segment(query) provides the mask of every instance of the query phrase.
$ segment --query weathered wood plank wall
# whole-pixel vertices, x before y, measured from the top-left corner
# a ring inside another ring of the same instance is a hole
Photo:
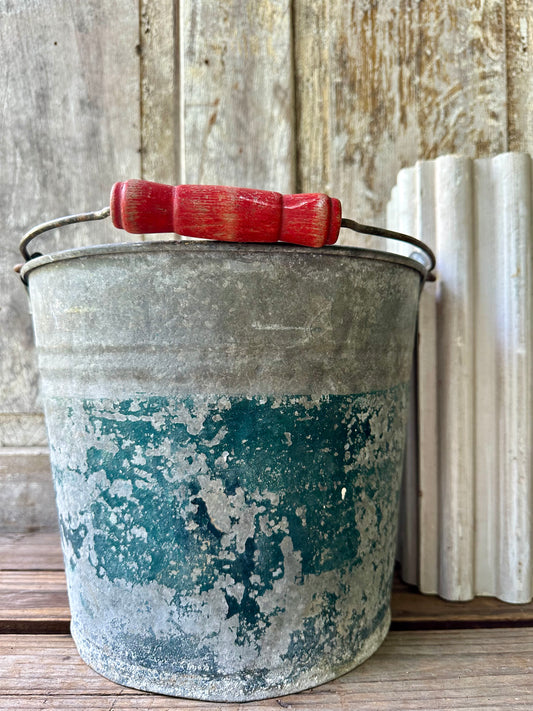
[[[294,114],[291,15],[291,0],[267,0],[243,3],[239,0],[213,4],[207,0],[183,0],[179,3],[180,11],[179,33],[180,71],[180,176],[183,183],[225,184],[292,192],[295,188]]]
[[[499,152],[507,148],[507,119],[505,6],[503,0],[490,0],[486,2],[435,3],[427,0],[387,0],[383,2],[332,0],[318,0],[312,3],[295,0],[295,32],[298,162],[299,188],[303,190],[325,189],[341,198],[346,212],[362,220],[382,221],[387,200],[399,169],[421,158],[433,158],[440,154],[459,152],[472,156]]]
[[[315,0],[279,0],[215,3],[204,0],[122,0],[71,4],[65,0],[5,2],[0,26],[2,63],[3,129],[0,139],[4,249],[1,256],[0,285],[4,306],[0,312],[3,351],[0,363],[0,443],[8,447],[44,446],[45,438],[37,397],[37,382],[25,296],[9,273],[20,233],[45,217],[100,206],[114,180],[140,175],[153,180],[237,184],[291,191],[325,191],[342,199],[346,215],[384,225],[386,204],[399,169],[420,159],[456,151],[475,158],[508,150],[533,150],[533,127],[529,109],[532,87],[532,21],[529,0],[493,0],[438,4],[425,0]],[[103,227],[75,231],[81,241],[101,240]]]
[[[533,116],[531,109],[533,98],[533,71],[532,64],[533,42],[533,11],[530,0],[507,0],[505,8],[505,23],[507,95],[508,122],[507,129],[507,151],[526,152],[533,156]]]
[[[178,60],[175,49],[175,41],[178,31],[178,9],[174,5],[173,0],[140,0],[140,19],[138,43],[135,48],[140,58],[140,115],[141,119],[140,136],[141,145],[140,170],[134,177],[142,176],[148,180],[170,184],[178,183],[179,143],[176,138],[179,134],[179,102],[178,85],[175,78],[178,67]]]
[[[38,394],[38,381],[27,298],[11,267],[20,260],[18,241],[27,228],[53,217],[103,207],[113,180],[140,173],[139,60],[135,48],[138,41],[137,0],[107,0],[103,2],[72,3],[67,0],[25,1],[0,4],[0,97],[1,130],[0,135],[0,210],[2,217],[2,247],[0,251],[0,477],[0,528],[49,526],[54,520],[48,460],[43,448],[47,442]],[[110,226],[98,222],[98,227],[64,230],[60,236],[69,246],[116,239]],[[50,234],[46,246],[58,249],[59,239]]]

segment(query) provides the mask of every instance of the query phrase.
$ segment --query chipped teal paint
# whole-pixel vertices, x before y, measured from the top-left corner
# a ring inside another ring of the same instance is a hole
[[[72,614],[72,630],[82,656],[98,671],[122,683],[164,693],[216,700],[247,700],[300,690],[343,673],[374,652],[387,630],[408,386],[400,385],[384,391],[349,395],[268,397],[206,396],[169,397],[140,395],[129,400],[50,398],[45,402]]]

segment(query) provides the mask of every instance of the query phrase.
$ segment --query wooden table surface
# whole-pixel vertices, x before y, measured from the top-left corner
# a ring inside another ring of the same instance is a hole
[[[449,603],[437,598],[420,595],[397,581],[393,595],[393,628],[378,652],[355,670],[332,682],[296,695],[245,704],[226,704],[192,701],[145,693],[119,686],[101,677],[82,662],[68,633],[69,615],[62,561],[56,533],[0,537],[0,710],[53,709],[87,709],[113,711],[136,709],[252,710],[275,711],[282,709],[345,711],[369,709],[436,709],[490,710],[533,709],[533,605],[508,605],[489,598],[479,598],[469,603]]]

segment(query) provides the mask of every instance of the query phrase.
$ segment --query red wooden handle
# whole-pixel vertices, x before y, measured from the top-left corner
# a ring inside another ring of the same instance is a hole
[[[269,191],[219,186],[187,185],[171,186],[140,180],[130,180],[114,184],[111,193],[111,215],[114,226],[135,234],[171,232],[185,236],[236,242],[272,242],[281,241],[314,247],[332,244],[337,240],[341,223],[341,205],[339,201],[324,194],[305,194],[285,195]]]

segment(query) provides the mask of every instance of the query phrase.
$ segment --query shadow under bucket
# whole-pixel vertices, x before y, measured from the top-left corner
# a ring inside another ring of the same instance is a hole
[[[140,689],[205,700],[246,701],[296,692],[337,677],[362,662],[378,648],[388,630],[408,395],[419,293],[427,270],[415,260],[377,251],[337,247],[314,250],[292,246],[183,242],[146,242],[71,250],[34,258],[21,269],[30,294],[72,617],[72,633],[82,659],[108,679]]]

